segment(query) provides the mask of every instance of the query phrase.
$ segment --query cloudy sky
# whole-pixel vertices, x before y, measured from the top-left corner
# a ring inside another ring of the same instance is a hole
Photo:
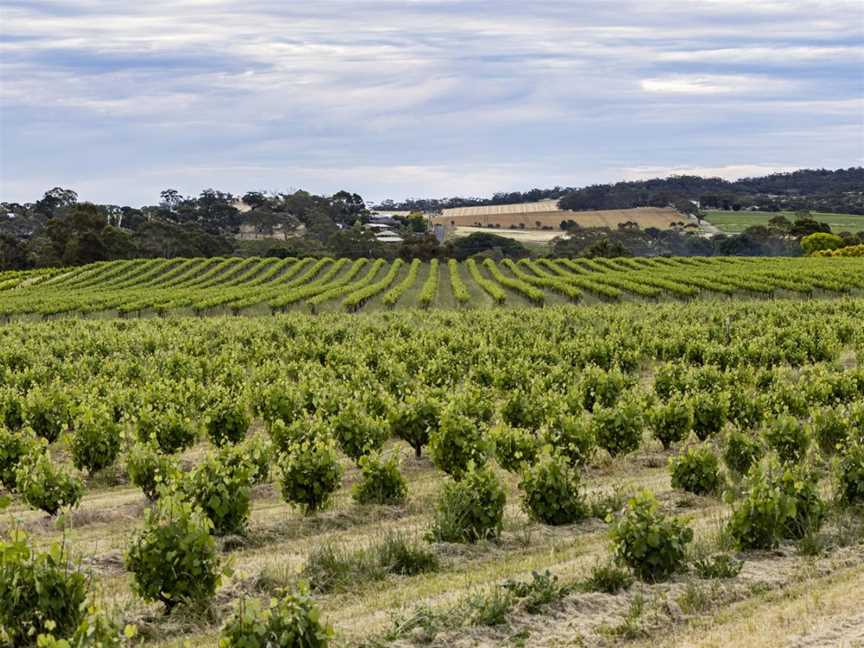
[[[373,200],[414,196],[485,195],[498,191],[649,177],[687,171],[731,177],[804,167],[843,167],[864,164],[864,3],[857,0],[245,0],[0,0],[0,200],[31,201],[56,184],[77,190],[85,200],[151,205],[168,186],[190,195],[210,186],[229,191],[307,189],[328,194],[345,187]]]

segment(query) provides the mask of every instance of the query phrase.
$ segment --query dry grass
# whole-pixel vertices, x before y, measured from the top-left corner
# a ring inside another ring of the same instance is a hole
[[[790,587],[770,591],[722,609],[716,614],[692,624],[660,641],[655,638],[650,641],[651,648],[693,647],[708,648],[770,648],[784,646],[791,648],[850,647],[864,645],[864,611],[861,604],[864,599],[864,566],[858,565],[821,577],[809,578]],[[649,647],[647,640],[642,646]]]
[[[350,550],[373,546],[390,533],[420,539],[430,522],[434,498],[444,478],[426,459],[414,460],[408,447],[398,444],[411,497],[402,507],[360,507],[350,499],[350,484],[357,472],[346,463],[346,480],[330,511],[306,518],[283,501],[274,483],[256,487],[248,537],[222,543],[224,555],[235,569],[208,610],[163,616],[158,605],[146,605],[132,595],[122,561],[130,535],[140,525],[145,501],[139,491],[127,485],[92,487],[77,511],[68,518],[67,542],[93,572],[96,589],[105,605],[140,628],[146,646],[215,646],[221,624],[241,595],[268,596],[279,587],[294,584],[313,548],[330,544]],[[658,586],[637,585],[621,594],[575,593],[535,615],[514,608],[501,626],[460,628],[439,632],[431,646],[502,645],[526,636],[525,646],[613,645],[626,636],[665,636],[677,625],[680,634],[670,635],[668,646],[696,645],[692,641],[751,631],[744,625],[746,614],[765,615],[766,628],[784,599],[764,598],[760,591],[791,592],[805,579],[819,584],[833,603],[824,609],[801,608],[809,621],[790,624],[786,635],[818,631],[833,616],[846,614],[841,591],[834,594],[834,573],[856,569],[858,584],[850,577],[846,588],[860,600],[864,550],[858,546],[841,551],[836,558],[804,559],[794,551],[750,557],[743,572],[732,584],[713,589],[692,575]],[[564,527],[548,527],[531,522],[521,509],[517,477],[500,471],[508,496],[504,532],[499,542],[474,546],[434,545],[441,569],[414,576],[388,576],[382,580],[361,582],[317,598],[325,617],[336,627],[341,644],[355,645],[384,634],[393,624],[394,615],[411,615],[418,605],[428,606],[433,614],[442,614],[472,596],[485,597],[506,579],[528,580],[532,572],[548,570],[567,584],[585,580],[595,566],[609,560],[607,524],[595,519]],[[689,497],[671,490],[664,458],[652,442],[638,454],[614,461],[607,458],[585,472],[584,482],[588,498],[610,493],[615,487],[627,493],[646,488],[655,492],[666,511],[687,516],[701,543],[714,545],[728,508],[718,499]],[[11,512],[42,546],[60,537],[60,531],[43,515],[16,504]],[[670,613],[669,602],[688,597],[690,608],[704,607],[694,619],[709,619],[697,628],[688,611],[683,620]],[[184,454],[186,461],[200,458],[206,449],[202,444]],[[752,630],[757,637],[772,634],[760,624]],[[396,645],[413,645],[412,640],[403,638]],[[717,610],[720,603],[742,602]]]

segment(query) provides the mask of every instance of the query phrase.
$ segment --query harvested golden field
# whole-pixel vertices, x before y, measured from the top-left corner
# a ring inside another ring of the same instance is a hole
[[[432,219],[433,224],[440,224],[450,227],[485,227],[496,226],[505,228],[528,229],[538,230],[548,226],[558,231],[563,220],[574,220],[581,228],[606,227],[615,228],[620,224],[627,222],[637,222],[641,228],[654,227],[667,230],[673,224],[687,219],[672,208],[643,207],[632,209],[577,212],[559,209],[556,201],[542,201],[534,203],[457,208],[444,210],[442,215]]]

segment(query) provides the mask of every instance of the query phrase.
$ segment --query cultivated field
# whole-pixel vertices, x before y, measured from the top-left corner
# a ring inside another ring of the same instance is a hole
[[[860,259],[721,258],[659,258],[601,259],[477,260],[424,263],[382,260],[238,258],[149,259],[100,263],[71,269],[0,273],[0,315],[9,318],[79,314],[102,317],[166,315],[247,315],[294,311],[309,313],[365,311],[400,308],[473,308],[543,306],[577,303],[586,305],[612,301],[649,301],[747,297],[812,297],[860,293],[864,285],[864,262]]]
[[[560,223],[565,220],[573,220],[582,228],[603,227],[616,228],[621,224],[634,221],[642,228],[654,227],[660,229],[669,229],[675,223],[686,221],[685,217],[672,208],[641,207],[632,209],[612,210],[580,211],[559,210],[556,201],[542,201],[535,203],[530,203],[445,209],[441,216],[433,218],[431,222],[449,227],[486,227],[495,226],[507,229],[531,229],[540,230],[545,227],[560,231]]]
[[[135,646],[214,646],[237,608],[310,586],[301,606],[315,604],[340,646],[649,646],[782,646],[853,645],[863,633],[860,600],[864,578],[864,461],[860,444],[864,435],[864,299],[847,297],[821,300],[748,300],[531,309],[237,317],[19,322],[0,327],[2,363],[0,473],[13,494],[12,507],[1,515],[3,530],[23,529],[37,552],[62,539],[67,554],[89,579],[88,595],[118,627],[136,626]],[[53,498],[37,487],[51,476],[64,485]],[[193,577],[184,575],[184,556],[203,554]],[[0,563],[0,587],[17,560],[11,552]],[[147,590],[147,578],[169,580],[188,582]],[[53,520],[46,512],[57,498],[62,516]],[[178,508],[180,500],[197,503],[200,513]],[[146,458],[162,463],[148,473]],[[212,582],[206,575],[232,567]]]
[[[779,212],[775,213],[763,212],[706,211],[706,221],[719,228],[722,232],[731,234],[738,233],[749,227],[759,225],[767,225],[769,220],[775,216],[782,215],[791,221],[797,219],[794,212]],[[854,233],[864,230],[864,216],[860,215],[812,212],[811,216],[816,220],[828,223],[834,232],[846,231]]]

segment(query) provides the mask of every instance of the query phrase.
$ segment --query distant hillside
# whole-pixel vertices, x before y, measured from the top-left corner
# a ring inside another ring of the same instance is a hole
[[[533,189],[523,192],[498,193],[489,198],[455,197],[439,199],[411,199],[399,202],[385,200],[380,206],[387,209],[430,211],[464,207],[514,204],[560,199],[562,208],[578,211],[656,206],[664,207],[685,201],[698,201],[703,208],[734,209],[758,208],[764,211],[813,211],[858,214],[864,214],[864,167],[833,170],[802,170],[734,181],[694,176],[674,176],[667,178],[567,188]]]
[[[747,178],[732,182],[717,178],[703,178],[696,176],[675,176],[670,178],[592,186],[570,192],[560,200],[562,209],[582,210],[591,209],[622,209],[640,206],[658,206],[673,205],[681,201],[698,201],[703,209],[709,208],[738,210],[755,207],[763,211],[814,211],[859,214],[864,214],[864,166],[845,170],[805,170],[756,178]]]

